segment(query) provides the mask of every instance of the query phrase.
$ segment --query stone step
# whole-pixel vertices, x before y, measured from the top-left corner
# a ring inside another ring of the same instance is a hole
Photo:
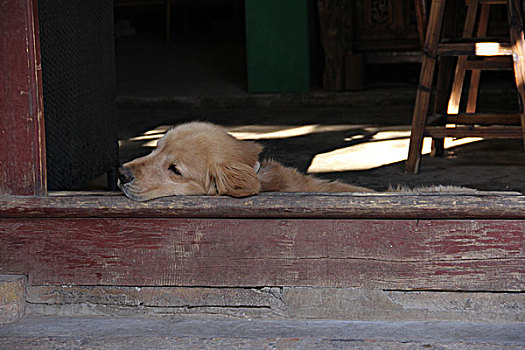
[[[437,291],[392,291],[357,288],[282,287],[238,288],[184,287],[137,287],[115,286],[51,286],[28,286],[26,296],[28,302],[26,315],[37,316],[90,316],[153,317],[157,315],[220,315],[237,318],[278,319],[315,319],[377,321],[436,321],[487,322],[508,323],[525,322],[525,293],[479,292],[474,293]]]
[[[64,348],[101,349],[458,349],[525,349],[525,323],[514,323],[449,322],[439,321],[420,322],[408,321],[344,321],[326,320],[320,321],[276,320],[261,320],[239,319],[209,316],[205,317],[171,316],[162,318],[98,317],[28,317],[19,322],[0,327],[0,349],[60,349]]]
[[[26,307],[25,291],[26,285],[26,280],[25,276],[15,275],[0,275],[0,325],[13,322],[20,320],[24,315]]]

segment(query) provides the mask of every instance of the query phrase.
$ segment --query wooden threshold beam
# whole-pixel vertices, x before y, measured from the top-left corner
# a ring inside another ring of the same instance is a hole
[[[0,196],[0,274],[25,274],[30,285],[63,285],[255,287],[267,286],[341,287],[406,290],[525,291],[524,251],[525,227],[525,196],[513,193],[448,194],[444,195],[360,194],[265,194],[243,199],[220,197],[173,197],[142,203],[134,202],[120,195],[105,196],[75,193],[44,197]]]
[[[108,195],[91,194],[90,192],[69,192],[52,196],[38,197],[28,197],[0,196],[0,218],[234,218],[313,218],[384,219],[450,219],[454,218],[459,219],[525,219],[525,197],[516,192],[480,192],[476,194],[454,193],[399,193],[395,192],[371,194],[317,193],[267,193],[242,199],[226,197],[191,196],[167,197],[145,202],[135,202],[116,192]]]
[[[27,274],[29,285],[85,285],[249,287],[274,286],[333,287],[402,290],[525,291],[524,250],[525,220],[422,220],[284,219],[210,219],[116,218],[42,219],[0,219],[0,273]]]

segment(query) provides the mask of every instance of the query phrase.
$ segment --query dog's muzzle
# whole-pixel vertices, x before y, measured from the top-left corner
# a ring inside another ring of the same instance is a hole
[[[118,169],[118,177],[120,181],[121,184],[125,184],[131,182],[134,178],[134,177],[132,173],[128,168],[121,166]]]

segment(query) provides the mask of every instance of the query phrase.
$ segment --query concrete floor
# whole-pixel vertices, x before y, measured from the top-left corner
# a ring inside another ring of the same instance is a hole
[[[272,94],[250,94],[246,92],[244,55],[242,45],[201,43],[192,45],[181,43],[165,44],[160,37],[148,38],[136,37],[117,40],[117,93],[121,162],[151,152],[152,141],[161,136],[168,126],[192,120],[204,120],[214,122],[227,127],[235,136],[260,142],[266,148],[261,157],[270,157],[306,172],[316,173],[320,177],[338,179],[382,191],[391,185],[419,186],[436,184],[466,186],[482,190],[525,192],[525,157],[522,140],[461,140],[448,150],[444,158],[424,157],[420,173],[416,175],[404,175],[403,166],[408,150],[408,140],[416,88],[410,77],[401,81],[393,75],[382,80],[375,75],[370,79],[366,90],[357,92],[332,93],[316,89],[306,93]],[[516,107],[516,95],[512,86],[512,78],[489,82],[486,89],[482,84],[480,109],[507,111]],[[393,72],[395,68],[389,67],[385,72]]]
[[[102,318],[74,317],[51,317],[27,318],[17,323],[0,327],[0,349],[7,349],[455,349],[460,350],[521,349],[525,347],[523,323],[504,324],[475,323],[465,322],[375,322],[353,321],[315,321],[239,320],[209,316],[205,318],[171,316],[162,318],[130,318],[106,317]]]

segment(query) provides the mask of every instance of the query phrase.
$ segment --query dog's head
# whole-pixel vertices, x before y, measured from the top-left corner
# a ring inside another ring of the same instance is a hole
[[[169,131],[159,140],[156,148],[151,154],[134,160],[123,165],[119,168],[119,186],[128,197],[135,200],[142,201],[160,197],[178,195],[227,195],[237,197],[250,196],[259,192],[260,185],[255,168],[262,147],[254,142],[240,141],[227,133],[223,128],[209,123],[199,122],[192,122],[177,126]]]

